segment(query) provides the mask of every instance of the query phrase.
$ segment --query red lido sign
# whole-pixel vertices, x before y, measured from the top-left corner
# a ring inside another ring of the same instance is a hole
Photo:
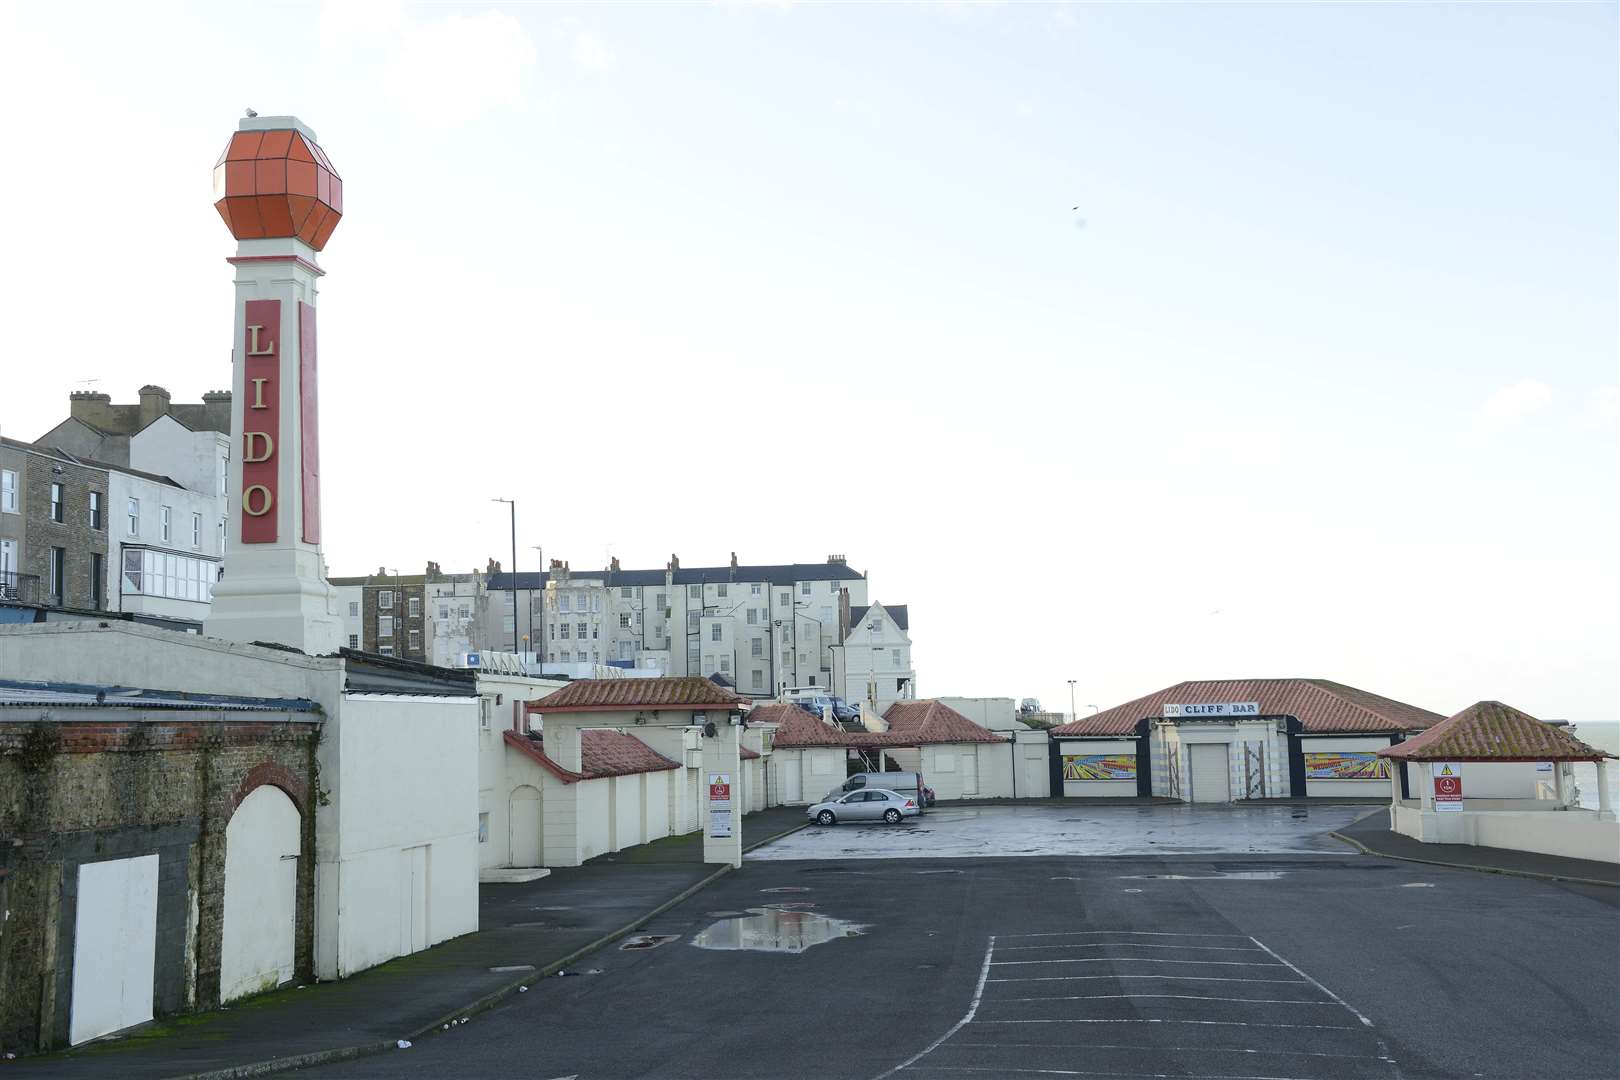
[[[248,300],[245,305],[245,336],[242,344],[245,364],[245,395],[242,430],[242,480],[240,540],[244,543],[274,543],[277,539],[278,457],[280,429],[280,300]]]

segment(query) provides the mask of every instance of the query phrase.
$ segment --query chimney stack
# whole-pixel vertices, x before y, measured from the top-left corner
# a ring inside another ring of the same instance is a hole
[[[159,386],[148,384],[139,389],[139,424],[144,427],[160,416],[170,412],[170,395],[167,390]]]
[[[668,570],[679,571],[680,567],[678,556],[672,553],[667,568]]]
[[[609,572],[617,573],[621,570],[619,557],[613,556],[610,560]]]

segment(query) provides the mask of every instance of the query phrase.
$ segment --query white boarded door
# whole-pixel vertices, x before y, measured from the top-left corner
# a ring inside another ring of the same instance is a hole
[[[975,751],[960,755],[961,791],[963,798],[978,795],[977,768],[977,755]]]
[[[520,785],[514,789],[509,798],[508,822],[509,826],[509,865],[516,867],[539,867],[543,865],[542,852],[542,795],[539,789],[531,785]]]
[[[1227,803],[1231,801],[1228,745],[1224,743],[1195,743],[1188,746],[1190,765],[1189,771],[1191,802]]]
[[[298,857],[300,853],[301,814],[288,795],[271,784],[257,787],[240,803],[227,825],[220,978],[221,1003],[272,989],[292,978],[294,969]]]
[[[401,900],[401,955],[425,950],[429,943],[430,852],[427,844],[404,849],[401,853],[403,859]]]
[[[152,1019],[153,1013],[157,900],[159,855],[153,855],[81,864],[78,874],[69,1040],[75,1044]]]

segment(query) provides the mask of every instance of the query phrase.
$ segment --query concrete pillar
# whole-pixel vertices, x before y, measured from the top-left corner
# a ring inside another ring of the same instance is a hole
[[[1554,779],[1554,799],[1557,809],[1564,809],[1567,805],[1567,793],[1565,777],[1565,763],[1561,761],[1554,761],[1553,765]]]
[[[1419,798],[1422,811],[1426,813],[1435,813],[1435,805],[1433,799],[1433,785],[1432,762],[1420,762],[1417,771],[1417,780],[1419,787]]]
[[[1610,764],[1610,759],[1599,759],[1596,764],[1599,796],[1599,815],[1606,820],[1613,820],[1615,816],[1615,810],[1611,791]]]
[[[703,783],[700,803],[704,836],[703,857],[705,863],[729,864],[735,868],[742,866],[742,835],[741,819],[745,809],[742,802],[742,785],[739,728],[732,725],[726,712],[708,713],[715,725],[715,735],[703,737]]]

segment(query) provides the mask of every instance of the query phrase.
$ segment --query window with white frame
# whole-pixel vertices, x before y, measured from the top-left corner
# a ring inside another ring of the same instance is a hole
[[[0,470],[0,512],[18,513],[18,473],[13,470]]]
[[[359,649],[359,636],[355,634],[350,634],[348,637],[348,647],[355,649]]]
[[[717,585],[717,596],[720,598],[726,598],[728,595],[728,584],[722,583]]]
[[[379,647],[379,655],[386,656],[394,656],[394,647],[390,644],[384,644]]]
[[[478,815],[478,837],[479,843],[487,843],[489,838],[489,833],[490,813],[481,811]]]
[[[729,656],[722,654],[719,659],[719,669],[723,672],[730,672],[731,659]]]
[[[784,607],[791,605],[791,595],[787,590],[780,593],[779,604]]]
[[[90,527],[95,530],[103,529],[104,497],[102,493],[92,490],[89,494]]]
[[[165,505],[160,505],[160,537],[163,543],[172,543],[172,507]]]
[[[578,640],[585,640],[587,636],[588,624],[583,621],[577,623]]]
[[[379,609],[386,610],[391,610],[394,605],[394,591],[385,589],[379,592],[378,605]]]
[[[360,614],[360,603],[355,601],[349,602],[349,615],[352,617],[358,617]]]
[[[218,577],[218,563],[205,559],[142,548],[124,548],[121,592],[126,595],[146,595],[201,602],[211,602],[212,588]]]
[[[413,651],[419,651],[421,647],[421,634],[419,630],[411,629],[408,634],[409,648]]]
[[[891,650],[892,656],[892,664],[897,667],[901,664],[901,648],[894,648]]]
[[[467,618],[470,610],[466,604],[458,605],[457,613],[458,612],[457,618]]]
[[[689,613],[687,617],[688,632],[693,632],[699,630],[700,620],[700,616],[695,613]]]
[[[711,625],[711,641],[718,642],[722,640],[723,626],[717,622]]]
[[[7,539],[0,539],[0,576],[8,576],[17,572],[18,566],[17,544],[15,540]],[[0,580],[0,587],[6,586],[12,583]]]
[[[703,661],[703,671],[709,672],[713,672],[715,668],[714,658],[713,654],[704,654]]]
[[[559,624],[560,633],[559,635],[562,640],[568,640],[570,637],[570,628],[571,624],[567,622],[563,622]]]
[[[441,604],[438,609],[438,618],[442,621],[448,621],[449,617],[449,605]]]
[[[660,592],[655,594],[655,609],[662,611],[667,608],[667,597],[665,593]]]
[[[631,627],[631,615],[628,613],[621,613],[619,616],[619,627],[622,629],[627,629]]]
[[[600,624],[594,620],[591,623],[591,638],[594,640],[599,638],[599,630]]]
[[[60,523],[64,521],[64,491],[62,483],[51,483],[49,491],[50,497],[50,520]]]
[[[697,584],[693,584],[688,586],[688,598],[694,600],[701,600],[702,595],[701,590],[701,585]]]
[[[412,596],[408,598],[407,605],[408,617],[413,618],[421,618],[421,597]]]
[[[394,620],[392,616],[378,616],[378,636],[381,638],[392,638]]]
[[[812,582],[803,582],[801,585],[801,594],[805,596],[811,595],[812,591]]]
[[[633,595],[633,587],[621,587],[620,593],[621,598],[627,600],[632,599]]]
[[[750,584],[750,594],[756,596],[761,595],[762,591],[762,584],[757,582]]]
[[[764,674],[763,670],[757,668],[752,670],[752,688],[756,690],[763,690],[764,682]]]
[[[746,623],[749,625],[757,625],[758,617],[758,613],[757,609],[751,607],[746,610]]]
[[[193,512],[192,516],[191,531],[191,543],[193,547],[200,548],[202,543],[202,514]]]
[[[559,612],[571,612],[571,595],[567,593],[559,593],[557,599]]]
[[[755,658],[760,658],[764,656],[763,648],[764,644],[763,639],[755,637],[751,641],[751,656]]]

